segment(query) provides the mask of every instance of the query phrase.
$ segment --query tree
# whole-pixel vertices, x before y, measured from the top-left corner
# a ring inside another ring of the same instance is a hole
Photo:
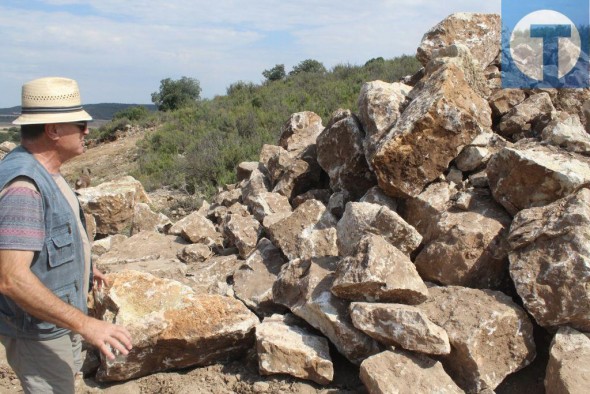
[[[276,81],[284,79],[286,76],[285,68],[284,64],[276,64],[272,69],[268,70],[264,70],[262,74],[267,80],[268,81]]]
[[[180,80],[173,80],[169,78],[161,80],[159,91],[151,94],[152,102],[157,106],[159,111],[172,111],[192,104],[199,100],[201,91],[200,83],[196,79],[183,76]]]
[[[327,71],[323,64],[317,60],[311,59],[306,59],[293,68],[289,75],[296,75],[302,73],[324,73]]]

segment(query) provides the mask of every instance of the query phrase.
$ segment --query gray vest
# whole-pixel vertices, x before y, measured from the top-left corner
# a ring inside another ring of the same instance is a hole
[[[24,176],[33,180],[40,192],[42,198],[45,227],[45,240],[43,248],[40,252],[36,252],[30,269],[47,288],[62,300],[86,313],[87,309],[86,299],[87,289],[83,289],[84,263],[84,252],[75,214],[50,174],[31,154],[22,147],[18,147],[8,154],[0,163],[0,191],[10,182],[18,176]],[[70,332],[51,323],[42,321],[28,314],[6,296],[0,294],[0,335],[11,337],[40,340],[57,338]],[[84,215],[80,214],[83,222]]]

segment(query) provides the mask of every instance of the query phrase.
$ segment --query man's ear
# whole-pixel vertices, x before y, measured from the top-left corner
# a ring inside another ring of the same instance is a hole
[[[45,128],[44,131],[48,138],[52,140],[56,140],[59,139],[58,128],[56,124],[45,124]]]

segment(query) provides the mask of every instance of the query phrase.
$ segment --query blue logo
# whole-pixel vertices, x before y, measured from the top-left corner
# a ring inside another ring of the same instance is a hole
[[[546,0],[502,0],[502,88],[590,88],[589,67],[590,2],[586,0],[567,0],[550,2]]]

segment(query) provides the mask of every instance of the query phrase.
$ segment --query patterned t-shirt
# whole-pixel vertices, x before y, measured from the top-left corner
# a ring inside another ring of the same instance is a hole
[[[45,237],[45,229],[44,225],[42,200],[40,194],[36,189],[35,186],[28,181],[17,179],[7,186],[0,194],[0,249],[4,249],[34,251],[42,251]]]

